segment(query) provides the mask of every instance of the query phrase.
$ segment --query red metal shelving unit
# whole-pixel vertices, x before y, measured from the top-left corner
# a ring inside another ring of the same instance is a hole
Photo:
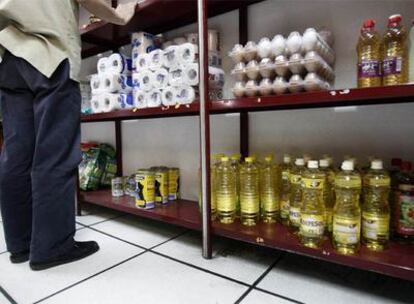
[[[317,250],[301,246],[296,236],[292,234],[281,224],[271,225],[260,223],[254,227],[246,227],[236,223],[229,225],[223,225],[215,222],[205,221],[211,215],[207,210],[203,222],[196,202],[185,200],[179,200],[168,205],[149,210],[136,209],[133,200],[128,197],[114,199],[108,189],[90,192],[80,192],[78,198],[80,202],[90,203],[195,230],[203,230],[203,253],[206,258],[211,257],[211,235],[216,235],[312,257],[318,259],[414,281],[414,246],[392,242],[389,249],[380,253],[372,252],[363,247],[358,255],[350,256],[339,255],[333,249],[329,241],[325,242],[322,248]],[[207,97],[205,109],[197,102],[189,106],[183,106],[176,108],[156,108],[132,111],[128,110],[82,116],[82,123],[110,121],[115,122],[118,174],[122,176],[122,121],[126,120],[189,116],[199,116],[201,112],[207,120],[203,125],[207,127],[204,132],[206,151],[202,156],[205,164],[209,162],[210,149],[208,143],[210,139],[208,122],[209,114],[240,113],[240,150],[243,156],[249,153],[249,125],[248,112],[260,111],[368,105],[414,102],[414,84],[401,86],[328,91],[309,93],[288,94],[279,96],[258,97],[211,101]],[[155,34],[196,21],[197,11],[197,1],[179,0],[146,0],[137,11],[133,21],[125,27],[116,26],[101,22],[91,25],[82,31],[83,48],[82,53],[83,57],[91,56],[107,50],[113,50],[129,42],[129,32],[144,30]],[[239,8],[239,41],[244,44],[247,40],[248,17],[247,6],[260,1],[256,0],[198,0],[203,3],[201,31],[205,34],[207,27],[207,15],[210,17]],[[209,165],[206,170],[207,180],[203,182],[208,190],[209,172]],[[200,59],[205,64],[207,60],[206,56]]]

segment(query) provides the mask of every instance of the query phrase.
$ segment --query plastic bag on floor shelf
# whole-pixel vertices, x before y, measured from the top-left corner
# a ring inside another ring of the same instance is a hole
[[[106,162],[103,175],[102,176],[100,185],[104,187],[108,187],[111,186],[111,182],[114,177],[115,177],[117,172],[116,151],[111,146],[106,144],[101,144],[100,148],[105,155],[106,158]]]

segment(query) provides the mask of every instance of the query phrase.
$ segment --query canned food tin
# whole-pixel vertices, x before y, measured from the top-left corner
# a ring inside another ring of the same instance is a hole
[[[147,170],[139,170],[135,176],[136,185],[135,194],[136,207],[144,209],[151,209],[155,207],[155,176],[153,171]]]
[[[115,177],[117,178],[113,178],[111,183],[112,185],[112,196],[115,197],[120,197],[124,195],[124,190],[123,186],[124,186],[123,178],[121,177]]]
[[[130,175],[132,176],[126,177],[125,194],[131,196],[131,197],[135,197],[136,184],[135,175]]]
[[[168,185],[169,179],[169,170],[161,167],[160,168],[156,168],[154,171],[155,177],[155,202],[158,203],[164,204],[168,203],[168,199],[169,189]]]
[[[169,189],[168,193],[168,200],[173,201],[178,199],[179,198],[179,194],[180,188],[179,190],[180,184],[180,173],[178,168],[170,168],[168,172],[168,180],[169,178],[168,185]]]

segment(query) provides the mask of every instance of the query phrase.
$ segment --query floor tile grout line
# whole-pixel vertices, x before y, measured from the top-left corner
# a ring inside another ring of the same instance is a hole
[[[39,300],[33,303],[34,304],[40,303],[63,292],[74,287],[83,283],[93,278],[119,266],[142,255],[148,252],[148,250],[145,250],[128,258],[122,261],[96,273],[90,276],[72,284],[58,291]]]
[[[107,218],[103,220],[90,224],[84,224],[80,222],[77,221],[75,222],[83,226],[87,227],[91,227],[105,222],[117,219],[123,217],[127,216],[127,214],[121,214],[116,216],[108,218]]]
[[[17,304],[17,303],[4,288],[0,285],[0,294],[3,294],[6,299],[12,304]]]
[[[300,304],[305,304],[305,303],[288,297],[272,292],[258,287],[254,287],[254,290],[266,293],[285,300],[295,303]]]
[[[169,238],[169,239],[158,244],[147,249],[150,251],[167,243],[184,235],[190,232],[192,230],[187,229],[182,232],[178,234],[173,237]]]
[[[249,287],[240,297],[236,302],[235,300],[235,304],[237,304],[241,303],[244,298],[260,283],[263,279],[274,267],[284,256],[284,253],[281,253],[271,265],[257,278],[253,284],[249,286]]]

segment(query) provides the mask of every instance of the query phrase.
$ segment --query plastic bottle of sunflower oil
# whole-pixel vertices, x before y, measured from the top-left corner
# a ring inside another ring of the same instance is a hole
[[[341,167],[342,171],[337,174],[335,180],[335,189],[336,201],[333,214],[333,235],[332,239],[334,248],[340,253],[345,255],[354,254],[359,251],[360,243],[361,211],[360,205],[361,179],[360,174],[354,171],[354,162],[347,160],[343,162]]]
[[[285,154],[283,158],[283,163],[280,170],[281,171],[280,188],[280,218],[283,225],[289,225],[290,193],[290,174],[292,170],[291,159],[291,155]]]
[[[414,21],[412,21],[411,28],[409,32],[409,45],[408,50],[409,54],[408,58],[409,64],[409,80],[407,80],[411,83],[414,83]]]
[[[365,193],[364,202],[362,208],[362,238],[363,242],[370,250],[379,251],[384,250],[387,246],[389,240],[390,228],[390,208],[389,204],[390,178],[388,173],[383,168],[383,162],[380,160],[375,160],[371,162],[371,168],[365,176],[364,181],[364,185],[367,187]]]
[[[236,173],[235,169],[232,165],[229,158],[226,156],[221,158],[221,161],[216,170],[216,191],[217,213],[219,221],[224,224],[229,224],[234,222],[236,212],[237,188]]]
[[[303,200],[300,212],[301,216],[300,227],[300,233],[301,243],[306,246],[312,248],[318,248],[321,244],[323,240],[325,227],[325,216],[324,193],[326,174],[318,169],[318,161],[309,159],[307,167],[302,177]]]
[[[290,192],[289,221],[289,225],[293,232],[298,232],[300,225],[300,211],[302,204],[302,190],[301,183],[302,177],[305,167],[305,163],[303,158],[297,158],[295,161],[295,166],[294,166],[290,175]]]
[[[330,166],[329,159],[321,159],[319,162],[320,167],[320,171],[324,173],[326,177],[326,182],[323,193],[323,197],[325,208],[325,223],[326,225],[325,230],[328,234],[332,234],[332,223],[333,209],[335,201],[335,192],[334,188],[335,180],[335,174],[334,170]]]
[[[279,202],[278,179],[278,169],[277,165],[273,161],[273,156],[266,156],[264,160],[263,166],[260,170],[260,192],[261,212],[261,216],[264,223],[275,223],[279,216]]]
[[[241,155],[237,153],[231,156],[231,164],[234,169],[236,173],[236,193],[237,197],[236,204],[236,218],[239,217],[240,213],[240,168],[241,164],[240,159],[241,161]]]
[[[210,176],[211,186],[210,184],[211,192],[211,208],[212,218],[216,219],[217,212],[217,208],[216,189],[217,185],[216,184],[216,179],[217,169],[220,164],[221,160],[221,158],[226,155],[220,153],[218,154],[214,154],[212,158],[213,162],[211,166]]]
[[[254,226],[258,222],[260,213],[260,182],[259,177],[260,175],[258,166],[251,157],[247,157],[244,164],[242,164],[240,171],[240,196],[241,218],[241,224],[248,226]]]
[[[383,83],[385,86],[405,84],[408,80],[408,56],[407,33],[402,23],[402,18],[400,14],[389,16],[388,23],[388,28],[383,38],[383,73],[384,71]]]

